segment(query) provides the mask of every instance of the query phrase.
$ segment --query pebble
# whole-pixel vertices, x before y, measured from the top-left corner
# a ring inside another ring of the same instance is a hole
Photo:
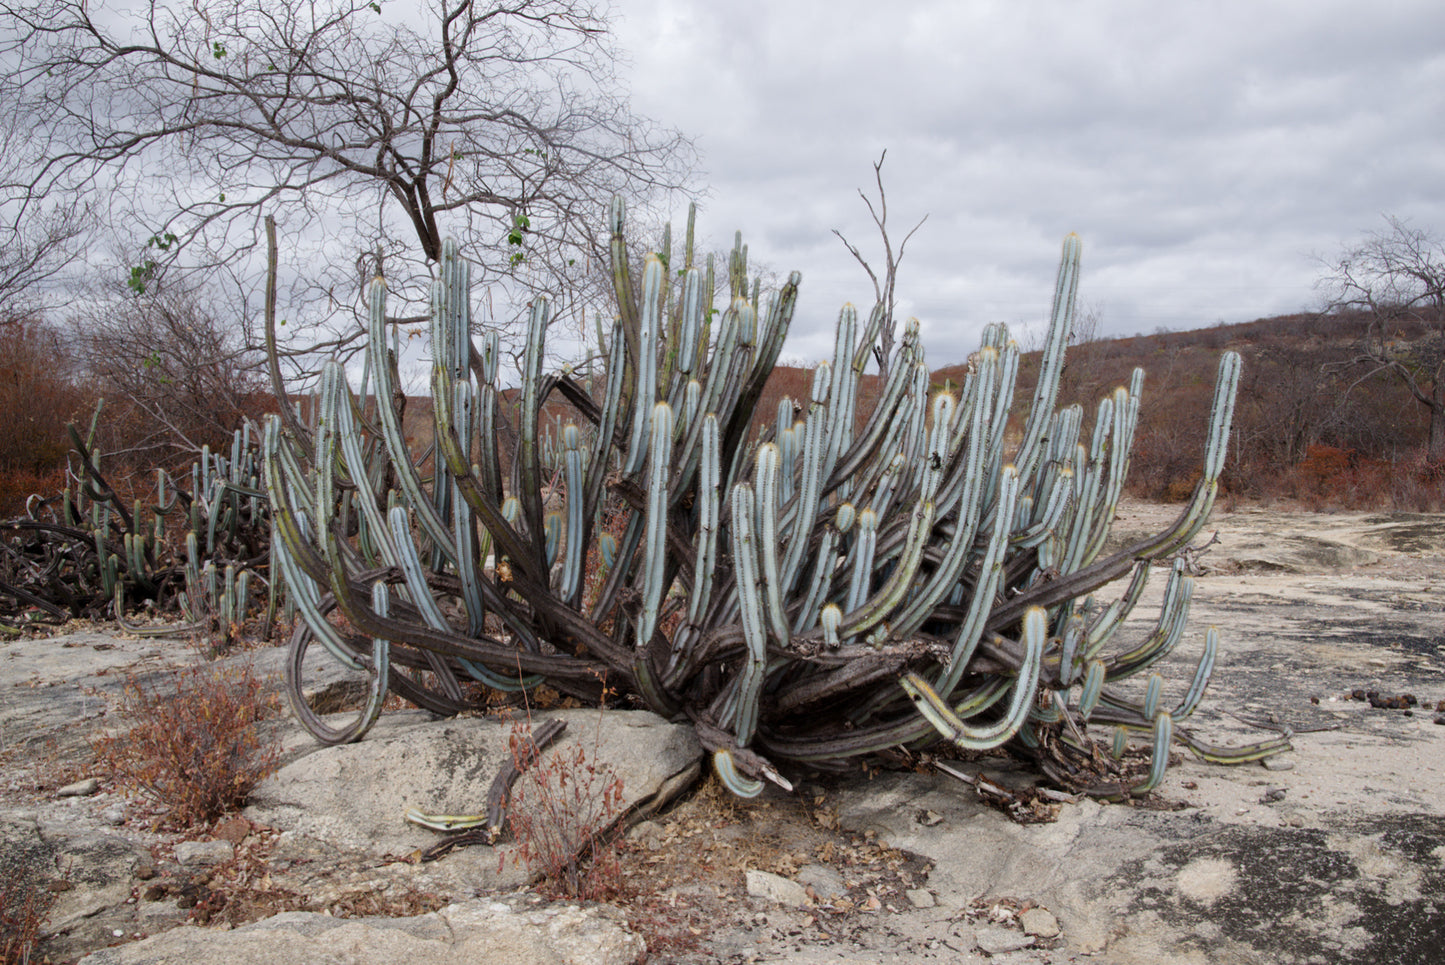
[[[1288,771],[1293,770],[1295,766],[1293,762],[1285,760],[1278,760],[1272,758],[1266,758],[1261,762],[1263,767],[1267,770],[1274,771]]]
[[[112,826],[122,826],[125,822],[125,815],[123,807],[117,805],[109,808],[103,812],[102,819],[108,824]]]
[[[1018,931],[997,926],[984,926],[977,929],[975,933],[976,946],[987,955],[992,957],[1032,946],[1036,938]]]
[[[174,849],[176,861],[183,867],[201,867],[230,862],[234,857],[234,846],[227,841],[184,841],[176,844]]]
[[[1282,800],[1286,797],[1287,789],[1279,787],[1269,787],[1266,791],[1261,799],[1261,803],[1274,803]]]
[[[807,905],[808,899],[804,887],[791,880],[772,873],[749,869],[746,873],[747,893],[753,897],[765,898],[786,906],[802,907]]]
[[[59,798],[80,797],[94,795],[100,790],[100,783],[97,778],[91,777],[65,786],[57,790],[55,795]]]
[[[842,875],[832,867],[820,864],[809,864],[800,868],[795,876],[795,880],[806,888],[811,888],[820,900],[827,901],[846,893],[847,889]]]
[[[913,906],[920,909],[932,908],[936,906],[936,901],[932,892],[926,889],[910,889],[905,892],[906,897]]]
[[[1042,908],[1030,908],[1022,913],[1019,918],[1025,934],[1047,939],[1057,937],[1060,933],[1061,929],[1058,921],[1052,913]]]

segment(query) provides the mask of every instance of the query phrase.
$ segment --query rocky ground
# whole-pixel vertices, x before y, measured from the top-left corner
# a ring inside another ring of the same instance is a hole
[[[562,710],[569,730],[557,750],[614,768],[637,815],[601,904],[555,901],[528,888],[515,845],[463,847],[432,863],[414,860],[438,836],[402,821],[402,810],[473,811],[505,754],[511,723],[483,718],[433,722],[418,712],[390,712],[362,744],[321,750],[283,718],[270,725],[285,747],[284,767],[258,789],[246,814],[199,833],[156,832],[138,802],[122,799],[91,751],[91,736],[117,726],[113,698],[125,679],[157,679],[194,658],[184,642],[90,631],[0,644],[0,881],[36,883],[55,899],[35,962],[262,961],[375,962],[422,954],[435,961],[697,962],[1323,962],[1348,957],[1379,963],[1437,961],[1445,941],[1445,718],[1435,706],[1445,698],[1445,517],[1398,514],[1317,515],[1242,509],[1215,513],[1216,544],[1197,556],[1191,630],[1165,672],[1173,695],[1185,689],[1207,625],[1219,626],[1224,648],[1197,730],[1216,743],[1249,743],[1289,726],[1295,750],[1263,765],[1223,768],[1180,757],[1158,793],[1129,805],[1065,802],[1043,823],[1020,824],[968,785],[929,768],[802,782],[797,793],[736,802],[703,778],[690,734],[646,714]],[[1120,539],[1161,528],[1169,508],[1128,506],[1115,527]],[[1028,781],[1005,758],[986,758],[966,768],[1008,788]],[[1142,636],[1163,588],[1156,580],[1132,627]],[[263,675],[279,673],[278,651],[241,655]],[[317,686],[338,685],[336,673],[317,666]]]

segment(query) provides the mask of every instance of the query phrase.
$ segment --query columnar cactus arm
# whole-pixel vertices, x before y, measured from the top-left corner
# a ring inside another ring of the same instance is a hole
[[[367,693],[364,704],[356,719],[343,727],[334,727],[315,712],[304,696],[303,667],[311,635],[303,624],[291,635],[284,667],[286,696],[294,714],[310,734],[325,745],[337,745],[361,740],[379,718],[388,691],[390,675],[390,648],[387,640],[374,637],[370,666],[365,668],[368,674]],[[379,581],[373,585],[372,605],[377,612],[386,615],[388,611],[388,591],[385,583]]]
[[[530,561],[540,582],[546,582],[544,516],[538,427],[540,410],[543,399],[541,393],[543,355],[546,330],[550,316],[549,302],[544,298],[533,298],[529,319],[522,371],[522,399],[519,420],[520,427],[515,467],[519,481],[518,496],[522,505],[526,534],[531,547]]]
[[[368,350],[372,355],[372,370],[376,379],[378,403],[377,409],[379,422],[400,490],[409,504],[414,507],[423,530],[437,548],[448,549],[451,543],[449,527],[437,512],[424,487],[406,444],[397,412],[390,402],[397,391],[394,362],[386,357],[385,310],[386,284],[379,278],[371,283],[369,311],[369,336]]]
[[[723,409],[718,409],[721,425],[724,429],[722,451],[731,463],[726,476],[732,479],[745,461],[743,441],[746,436],[753,411],[781,351],[796,307],[801,275],[793,271],[783,286],[774,297],[757,336],[757,349],[750,369],[739,386],[736,400],[731,407],[731,419],[725,419]]]
[[[473,367],[477,374],[479,391],[477,436],[481,441],[479,484],[480,490],[492,504],[499,506],[503,498],[503,482],[497,440],[499,431],[498,422],[498,368],[500,348],[497,332],[492,331],[482,334],[482,352],[473,354]]]
[[[433,366],[433,403],[436,408],[437,450],[450,471],[458,492],[499,550],[536,582],[544,579],[545,569],[539,568],[537,554],[506,518],[502,508],[495,502],[482,478],[471,471],[466,451],[456,433],[453,406],[455,393],[449,390],[450,381],[444,368]],[[483,438],[483,447],[495,445],[495,440]],[[419,510],[419,518],[425,520],[429,514]]]
[[[652,408],[648,457],[648,472],[646,523],[642,569],[642,608],[637,624],[636,648],[640,651],[647,649],[654,633],[666,580],[668,511],[667,484],[670,469],[673,433],[673,411],[666,402],[659,402]]]
[[[850,635],[867,632],[887,619],[905,597],[920,566],[934,518],[934,504],[926,501],[916,506],[910,515],[907,536],[895,567],[877,593],[859,608],[844,617],[842,632]]]
[[[566,494],[566,553],[559,586],[561,599],[574,608],[580,607],[583,584],[582,580],[588,539],[587,524],[587,504],[581,448],[581,433],[575,423],[569,423],[563,431],[564,461],[564,482]]]
[[[989,620],[989,628],[1000,629],[1016,623],[1028,606],[1037,605],[1048,608],[1082,596],[1124,575],[1140,560],[1160,557],[1174,552],[1188,543],[1202,528],[1217,491],[1218,473],[1223,467],[1224,447],[1233,410],[1233,400],[1238,384],[1240,364],[1238,353],[1226,352],[1222,357],[1211,415],[1209,438],[1205,452],[1205,474],[1196,485],[1193,497],[1174,524],[1161,534],[1139,540],[1109,557],[1060,578],[1030,588],[994,611]]]
[[[1171,652],[1182,636],[1195,581],[1184,573],[1183,560],[1176,560],[1167,583],[1159,618],[1155,628],[1137,648],[1108,660],[1109,682],[1119,680],[1144,670]]]
[[[658,402],[657,367],[659,329],[662,323],[660,302],[662,281],[665,270],[656,255],[649,255],[644,268],[639,335],[639,355],[634,393],[630,403],[632,422],[629,446],[623,471],[632,474],[641,472],[646,458],[649,427],[654,405]]]
[[[358,506],[370,529],[371,540],[386,565],[395,565],[396,556],[376,493],[373,489],[355,417],[353,399],[345,384],[344,368],[337,362],[332,361],[323,366],[321,395],[323,412],[333,428],[342,451],[346,476],[355,488]]]
[[[625,226],[625,206],[620,196],[613,198],[609,213],[610,242],[609,246],[613,287],[618,302],[619,320],[629,358],[635,361],[639,359],[639,344],[640,314],[632,285],[624,230]]]
[[[1015,458],[1024,479],[1032,476],[1042,452],[1043,435],[1052,417],[1065,359],[1065,347],[1071,330],[1079,275],[1081,243],[1077,235],[1071,234],[1064,240],[1046,343],[1042,356],[1041,367],[1023,438]]]
[[[949,662],[935,684],[935,690],[947,700],[959,683],[983,634],[987,615],[997,598],[1004,568],[1004,555],[1010,539],[1010,523],[1020,483],[1017,470],[1007,466],[1001,482],[999,498],[995,505],[988,546],[980,563],[967,614],[961,623],[949,657]]]
[[[741,747],[750,743],[757,724],[766,659],[766,618],[758,564],[757,535],[753,528],[754,506],[754,492],[748,483],[740,483],[732,489],[731,516],[732,554],[737,573],[737,590],[742,628],[747,651],[738,680],[737,699],[733,728]]]
[[[1036,694],[1044,646],[1047,640],[1047,616],[1043,608],[1032,608],[1025,616],[1022,639],[1024,658],[1014,685],[1010,705],[999,720],[990,724],[975,726],[958,716],[944,699],[921,677],[915,674],[906,675],[899,681],[922,715],[949,741],[964,749],[985,750],[998,746],[1014,736],[1027,718]]]
[[[863,432],[841,456],[824,488],[831,490],[856,473],[877,454],[890,427],[895,423],[898,409],[911,382],[911,347],[906,338],[900,344],[882,396],[865,426]]]
[[[756,551],[760,564],[759,578],[768,625],[778,646],[785,649],[790,639],[790,630],[783,604],[778,547],[779,537],[778,516],[780,463],[781,459],[778,447],[772,443],[766,443],[757,450],[756,456],[754,486],[756,519]]]

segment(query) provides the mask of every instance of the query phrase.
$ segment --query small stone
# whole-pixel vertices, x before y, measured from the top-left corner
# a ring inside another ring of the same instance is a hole
[[[1050,939],[1058,936],[1061,930],[1059,923],[1054,915],[1046,909],[1040,908],[1030,908],[1022,913],[1019,918],[1025,934],[1045,939]]]
[[[228,842],[233,845],[240,845],[252,829],[251,823],[244,817],[237,815],[218,823],[212,833],[216,839]]]
[[[917,819],[918,823],[926,827],[934,827],[942,823],[944,820],[943,816],[930,809],[926,809],[920,813]]]
[[[234,859],[234,846],[228,841],[184,841],[176,844],[174,849],[176,860],[182,867],[193,868],[225,863]]]
[[[112,826],[122,826],[125,822],[125,815],[123,807],[116,805],[103,812],[102,819],[108,824]]]
[[[1272,757],[1263,759],[1262,765],[1266,770],[1275,771],[1288,771],[1293,770],[1295,766],[1293,762],[1285,760],[1279,760]]]
[[[988,956],[997,956],[1032,946],[1036,938],[1008,928],[990,925],[978,928],[975,934],[976,946]]]
[[[809,864],[800,868],[794,878],[799,884],[811,889],[820,901],[829,901],[847,892],[846,885],[841,874],[832,867],[821,864]]]
[[[936,901],[934,895],[928,889],[911,889],[904,892],[906,897],[914,907],[922,909],[931,908],[936,906]]]
[[[749,869],[746,873],[746,883],[747,893],[753,897],[765,898],[786,906],[795,907],[804,907],[807,903],[807,895],[803,886],[787,878],[767,872]]]
[[[1272,787],[1267,789],[1260,802],[1266,804],[1275,803],[1284,799],[1287,793],[1287,789],[1279,787]]]
[[[1433,723],[1437,725],[1445,725],[1445,713],[1437,714],[1433,719]]]
[[[1288,826],[1295,828],[1303,828],[1305,823],[1303,818],[1298,815],[1292,815],[1288,817],[1286,822]]]
[[[65,786],[56,791],[56,797],[60,798],[89,796],[97,793],[101,787],[98,778],[90,777]]]

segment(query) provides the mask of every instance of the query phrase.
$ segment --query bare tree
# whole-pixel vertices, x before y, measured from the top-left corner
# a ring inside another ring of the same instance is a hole
[[[4,314],[13,315],[38,309],[43,301],[40,291],[61,271],[80,246],[79,239],[84,230],[84,213],[78,205],[52,205],[17,213],[14,219],[0,225],[0,299],[5,303]]]
[[[880,375],[886,382],[896,328],[894,315],[896,274],[908,242],[927,219],[926,213],[906,234],[895,252],[887,227],[888,214],[886,196],[881,171],[886,155],[885,149],[873,166],[878,194],[877,206],[860,188],[858,193],[867,207],[880,235],[884,251],[884,267],[881,279],[859,249],[836,228],[832,231],[843,243],[869,276],[875,291],[875,302],[884,306],[884,321],[874,353],[879,365]]]
[[[89,210],[76,195],[41,198],[33,197],[28,189],[26,158],[33,146],[26,130],[11,108],[0,114],[0,292],[1,312],[8,319],[38,310],[44,300],[41,292],[77,253],[88,225]],[[14,105],[16,92],[0,79],[0,103]]]
[[[1328,293],[1328,310],[1336,313],[1361,312],[1369,324],[1358,355],[1349,364],[1364,371],[1355,384],[1385,371],[1398,378],[1428,415],[1427,458],[1434,465],[1445,461],[1445,244],[1434,234],[1410,226],[1404,219],[1388,216],[1388,230],[1373,233],[1328,264],[1319,285]]]
[[[232,431],[271,404],[260,353],[248,348],[241,326],[225,315],[227,303],[209,304],[200,293],[169,286],[119,300],[98,299],[71,314],[71,350],[88,383],[108,398],[124,402],[119,417],[125,429],[127,451],[152,461],[168,462],[174,457],[193,458],[205,443],[215,446],[227,441]]]
[[[263,215],[273,212],[310,273],[325,263],[342,267],[336,274],[300,277],[310,288],[314,316],[359,300],[363,279],[384,270],[393,292],[417,305],[445,234],[455,234],[482,264],[486,280],[563,296],[565,285],[607,243],[591,233],[612,193],[635,200],[686,182],[693,156],[687,139],[633,114],[620,91],[605,13],[586,0],[430,0],[420,9],[383,0],[149,0],[140,11],[102,10],[88,0],[10,0],[0,5],[0,59],[9,91],[42,149],[23,186],[32,200],[83,190],[109,199],[111,223],[132,223],[145,249],[130,269],[133,288],[144,289],[172,263],[203,271],[242,260],[260,277]]]

